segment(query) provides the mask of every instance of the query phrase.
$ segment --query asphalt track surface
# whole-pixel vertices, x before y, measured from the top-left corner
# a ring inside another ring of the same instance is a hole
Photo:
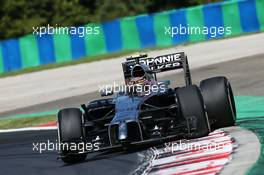
[[[60,160],[56,160],[57,156],[56,151],[47,151],[41,154],[36,151],[33,151],[33,142],[47,142],[47,140],[54,141],[56,140],[56,131],[33,131],[35,132],[1,133],[0,136],[0,174],[41,174],[46,174],[50,175],[55,174],[87,174],[91,175],[94,174],[98,175],[103,174],[128,174],[137,167],[140,161],[140,156],[138,156],[138,152],[130,153],[120,152],[103,155],[94,154],[88,156],[87,160],[83,163],[67,166]],[[264,85],[264,68],[264,55],[258,55],[250,57],[203,67],[192,71],[194,84],[205,78],[220,75],[225,75],[230,79],[235,95],[264,95],[263,87]],[[72,100],[66,99],[46,104],[40,105],[34,107],[41,110],[65,106],[76,106],[77,104],[85,102],[98,97],[98,95],[94,93],[90,93],[80,97],[74,97]],[[183,78],[181,73],[167,76],[163,79],[172,79],[172,86],[180,86],[183,82]],[[25,109],[25,111],[29,112],[37,109]]]
[[[72,165],[68,166],[64,164],[61,160],[57,160],[57,151],[47,151],[40,153],[35,149],[33,152],[33,144],[45,142],[49,140],[52,142],[56,142],[57,137],[57,133],[54,129],[53,131],[42,131],[10,133],[1,134],[0,149],[0,165],[1,169],[0,174],[21,174],[25,173],[26,175],[45,174],[49,175],[56,174],[70,175],[79,174],[87,174],[91,175],[93,174],[97,175],[104,174],[121,174],[123,175],[128,174],[138,166],[138,157],[136,153],[131,153],[115,152],[100,156],[100,154],[94,154],[87,156],[86,161],[79,164]]]

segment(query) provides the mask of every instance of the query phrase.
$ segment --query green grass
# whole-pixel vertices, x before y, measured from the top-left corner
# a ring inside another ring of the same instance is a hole
[[[11,119],[1,120],[0,123],[0,129],[10,129],[19,128],[28,127],[37,126],[37,125],[49,122],[56,121],[57,119],[55,115],[46,115],[48,116],[39,117],[27,118]]]

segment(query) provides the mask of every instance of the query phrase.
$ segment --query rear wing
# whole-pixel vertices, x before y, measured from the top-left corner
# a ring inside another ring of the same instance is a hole
[[[143,54],[126,58],[126,62],[122,63],[125,81],[127,82],[131,77],[131,69],[137,64],[143,64],[147,65],[155,76],[156,78],[156,73],[158,73],[172,70],[183,69],[184,73],[185,81],[186,85],[188,85],[192,84],[190,71],[189,68],[187,57],[184,53],[185,52],[178,52],[180,53],[175,53],[164,55],[159,56],[152,58],[154,57],[148,57],[147,54]]]

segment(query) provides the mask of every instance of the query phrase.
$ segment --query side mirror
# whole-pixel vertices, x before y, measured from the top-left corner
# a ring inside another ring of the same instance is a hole
[[[100,93],[101,97],[108,96],[114,95],[113,94],[113,90],[105,89],[101,90]]]
[[[165,85],[165,86],[167,89],[170,84],[170,80],[163,80],[159,82],[158,83],[159,87],[161,85]]]
[[[88,112],[87,108],[85,104],[81,104],[81,107],[86,114],[88,113]]]

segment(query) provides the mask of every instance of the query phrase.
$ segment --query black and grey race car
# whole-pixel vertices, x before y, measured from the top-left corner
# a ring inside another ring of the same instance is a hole
[[[129,149],[138,145],[143,145],[151,143],[158,144],[168,140],[184,138],[189,139],[201,137],[208,135],[211,131],[215,129],[234,125],[236,120],[236,109],[231,86],[227,78],[222,76],[209,78],[201,81],[199,86],[192,84],[191,76],[188,63],[187,56],[182,52],[158,56],[153,58],[144,54],[128,57],[122,65],[125,82],[124,88],[119,88],[118,92],[101,91],[101,96],[112,96],[112,98],[106,97],[93,101],[88,104],[82,104],[80,108],[67,108],[63,109],[58,112],[58,140],[60,144],[60,158],[67,163],[74,163],[85,160],[87,153],[97,151],[104,151],[116,148],[121,148]],[[156,75],[161,72],[168,71],[178,69],[183,69],[185,81],[186,85],[181,87],[170,87],[170,80],[158,81]],[[76,146],[67,146],[74,144]]]

